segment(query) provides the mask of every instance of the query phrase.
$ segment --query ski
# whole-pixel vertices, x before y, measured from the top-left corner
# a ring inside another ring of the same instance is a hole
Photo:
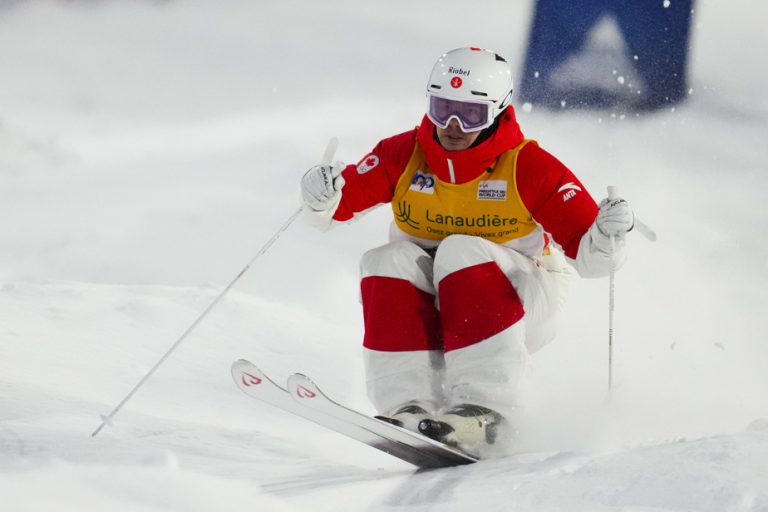
[[[275,383],[251,362],[241,359],[232,364],[231,371],[234,382],[247,395],[320,425],[350,438],[368,445],[421,468],[430,469],[475,463],[478,459],[461,451],[418,434],[355,411],[344,406],[327,397],[312,380],[302,374],[294,374],[288,378],[288,390]]]

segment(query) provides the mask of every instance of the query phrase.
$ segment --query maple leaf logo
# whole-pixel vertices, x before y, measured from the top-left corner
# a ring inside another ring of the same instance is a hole
[[[376,155],[372,154],[363,159],[357,167],[358,174],[364,174],[377,167],[380,162],[380,158]]]

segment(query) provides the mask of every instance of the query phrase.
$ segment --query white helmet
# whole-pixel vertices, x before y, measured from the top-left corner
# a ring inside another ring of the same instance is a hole
[[[478,131],[491,125],[499,114],[511,103],[513,85],[511,68],[504,58],[491,51],[473,47],[454,49],[441,56],[433,67],[427,86],[428,107],[427,112],[430,119],[435,125],[446,128],[451,118],[457,118],[464,132]]]

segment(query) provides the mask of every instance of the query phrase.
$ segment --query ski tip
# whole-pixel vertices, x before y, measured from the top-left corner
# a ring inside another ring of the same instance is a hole
[[[295,399],[311,399],[323,395],[318,386],[307,376],[299,373],[295,373],[288,377],[287,384],[288,390]]]
[[[230,370],[231,375],[237,380],[237,376],[241,373],[246,370],[254,367],[248,360],[241,359],[232,363]]]
[[[237,386],[243,390],[254,385],[259,384],[264,380],[263,372],[260,371],[257,367],[247,360],[241,359],[234,362],[231,367],[231,376]]]
[[[309,387],[314,389],[318,389],[318,386],[307,376],[303,374],[299,373],[295,373],[288,377],[288,382],[289,386],[300,386]]]

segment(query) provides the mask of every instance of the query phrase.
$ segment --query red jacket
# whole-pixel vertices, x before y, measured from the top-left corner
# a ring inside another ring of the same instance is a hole
[[[495,162],[502,153],[515,147],[524,140],[512,108],[508,107],[503,113],[497,129],[492,136],[478,145],[462,151],[445,151],[435,137],[435,125],[425,116],[420,127],[383,140],[355,166],[350,164],[342,173],[345,180],[341,201],[333,217],[336,221],[345,221],[374,206],[391,201],[399,178],[404,171],[417,141],[424,151],[430,170],[442,181],[451,182],[447,160],[452,159],[455,183],[465,183],[476,178]],[[520,152],[517,164],[517,187],[524,204],[535,220],[564,251],[566,256],[575,259],[581,239],[595,220],[598,206],[581,183],[566,166],[537,144],[529,143]]]

